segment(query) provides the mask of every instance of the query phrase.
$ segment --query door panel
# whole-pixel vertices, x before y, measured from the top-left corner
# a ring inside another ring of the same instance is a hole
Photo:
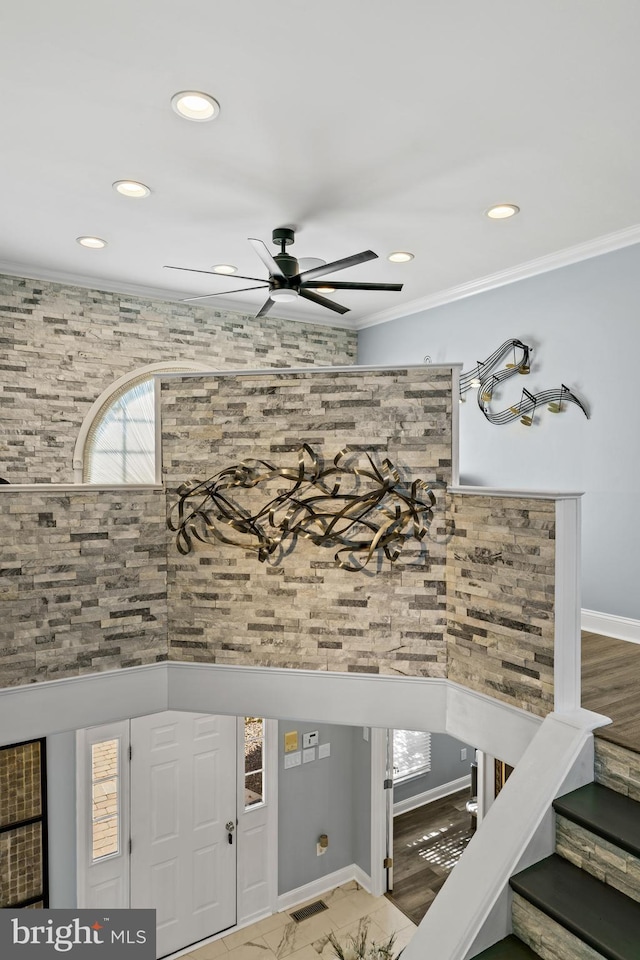
[[[236,719],[227,717],[169,712],[159,715],[131,720],[132,763],[131,768],[131,906],[156,908],[158,956],[163,956],[217,933],[236,923],[236,843],[229,844],[225,822],[235,821],[236,799]]]

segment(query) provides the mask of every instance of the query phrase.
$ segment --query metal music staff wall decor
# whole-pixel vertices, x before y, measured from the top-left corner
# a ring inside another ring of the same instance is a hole
[[[478,405],[483,414],[491,423],[500,425],[519,420],[525,427],[533,424],[536,409],[541,409],[545,404],[548,411],[556,414],[561,412],[568,403],[576,404],[588,419],[589,415],[584,403],[565,385],[542,391],[534,394],[523,388],[521,398],[516,404],[498,412],[493,412],[489,405],[493,399],[495,390],[506,380],[516,374],[529,374],[532,348],[516,339],[505,342],[483,362],[479,361],[475,367],[460,375],[460,396],[462,401],[464,393],[473,388],[477,388],[477,399]],[[496,372],[493,371],[512,350],[513,360]]]
[[[374,557],[385,556],[392,564],[398,560],[408,540],[422,541],[429,529],[436,500],[432,487],[445,486],[437,482],[429,483],[418,479],[407,485],[392,462],[385,458],[379,467],[366,452],[367,467],[357,466],[363,453],[342,449],[327,468],[309,445],[303,444],[298,452],[298,465],[293,467],[279,467],[265,460],[249,459],[224,469],[206,481],[190,480],[178,488],[179,499],[173,508],[168,521],[169,528],[176,533],[177,548],[183,555],[192,551],[195,540],[210,544],[216,541],[254,551],[261,562],[273,557],[273,563],[294,547],[298,538],[308,539],[318,546],[334,548],[336,565],[350,572],[362,571]],[[241,491],[257,490],[273,481],[278,485],[277,493],[256,508],[249,509],[235,501]],[[355,454],[356,464],[348,462]]]

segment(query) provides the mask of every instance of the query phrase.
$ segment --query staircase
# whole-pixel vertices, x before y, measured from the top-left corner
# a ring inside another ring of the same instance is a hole
[[[595,744],[595,781],[553,802],[556,818],[556,853],[511,878],[513,934],[479,954],[474,960],[625,960],[640,960],[640,755],[596,737]]]

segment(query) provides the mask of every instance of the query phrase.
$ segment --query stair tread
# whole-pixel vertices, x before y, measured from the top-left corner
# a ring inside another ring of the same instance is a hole
[[[539,956],[533,952],[530,948],[514,935],[510,935],[493,945],[474,957],[473,960],[539,960]]]
[[[515,891],[609,960],[640,960],[640,903],[636,902],[555,854],[511,877],[510,884]]]
[[[557,813],[582,826],[635,856],[640,857],[640,804],[636,801],[596,783],[591,783],[555,800],[553,806]]]

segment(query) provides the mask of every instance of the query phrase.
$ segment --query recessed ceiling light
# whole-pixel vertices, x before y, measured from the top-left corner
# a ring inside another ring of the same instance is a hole
[[[412,253],[405,251],[394,251],[388,255],[387,259],[392,262],[397,263],[403,263],[411,261],[415,257]]]
[[[296,300],[298,296],[298,292],[296,290],[288,288],[283,288],[270,291],[270,298],[277,302],[286,302]]]
[[[487,217],[498,220],[510,218],[520,212],[520,208],[517,205],[508,203],[495,205],[485,211]]]
[[[118,180],[112,184],[113,188],[121,195],[132,198],[144,198],[149,196],[151,192],[150,188],[140,182],[129,180]]]
[[[107,241],[97,237],[91,236],[81,236],[76,238],[76,241],[85,248],[96,249],[100,249],[107,246]]]
[[[320,294],[333,293],[336,291],[336,288],[328,285],[324,286],[315,288],[315,292]]]
[[[208,121],[217,117],[220,111],[220,104],[208,94],[196,91],[182,91],[175,94],[171,100],[172,107],[177,114],[184,118],[195,121]]]
[[[211,269],[213,272],[225,275],[231,275],[237,272],[237,267],[230,264],[226,264],[225,263],[213,265]]]

